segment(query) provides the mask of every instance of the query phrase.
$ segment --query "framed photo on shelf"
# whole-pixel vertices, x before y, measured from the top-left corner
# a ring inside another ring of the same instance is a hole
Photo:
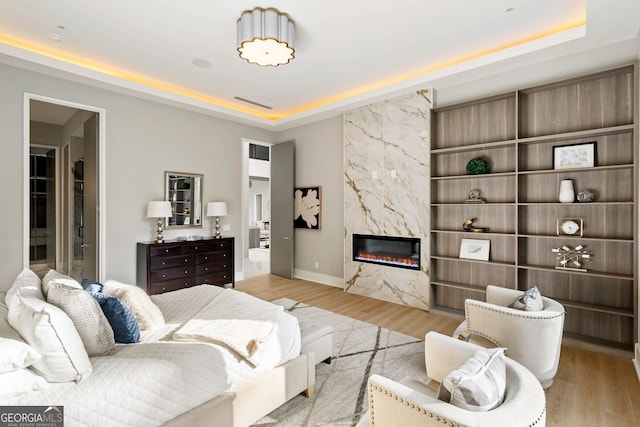
[[[470,239],[463,238],[461,242],[460,249],[459,258],[468,259],[488,261],[490,252],[490,240]]]
[[[569,169],[595,167],[597,163],[597,145],[595,141],[589,142],[557,146],[553,146],[553,169]]]

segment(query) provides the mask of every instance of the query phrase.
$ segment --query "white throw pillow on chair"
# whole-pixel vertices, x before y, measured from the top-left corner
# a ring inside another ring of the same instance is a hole
[[[438,399],[452,404],[463,409],[479,412],[491,410],[502,404],[505,396],[506,384],[506,374],[504,348],[494,348],[478,350],[462,365],[447,375],[443,380],[438,392]]]
[[[540,311],[544,309],[544,305],[542,300],[542,296],[538,290],[537,286],[535,286],[526,291],[513,302],[509,307],[521,310],[528,311]]]

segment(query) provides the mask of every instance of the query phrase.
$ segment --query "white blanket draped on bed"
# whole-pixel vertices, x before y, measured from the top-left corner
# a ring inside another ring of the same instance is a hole
[[[254,366],[275,365],[281,357],[278,340],[278,324],[283,310],[282,306],[269,303],[244,293],[225,289],[173,334],[173,339],[177,341],[191,341],[210,342],[225,345],[237,353]]]

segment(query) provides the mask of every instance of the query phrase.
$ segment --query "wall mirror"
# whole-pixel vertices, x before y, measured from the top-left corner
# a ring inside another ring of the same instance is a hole
[[[172,216],[167,218],[166,224],[166,228],[202,227],[202,217],[203,213],[202,200],[202,187],[203,175],[167,171],[165,174],[166,200],[171,201],[172,212]]]

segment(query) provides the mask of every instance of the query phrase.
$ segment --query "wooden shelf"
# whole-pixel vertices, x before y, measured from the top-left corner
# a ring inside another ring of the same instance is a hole
[[[601,202],[597,202],[581,203],[571,203],[549,202],[518,202],[517,205],[522,206],[548,206],[569,207],[567,208],[576,207],[603,206],[608,205],[634,205],[634,201],[621,201]]]
[[[505,141],[500,141],[478,144],[472,144],[461,146],[446,148],[442,148],[431,150],[432,154],[445,154],[458,153],[470,151],[480,150],[484,150],[492,148],[501,148],[511,146],[515,146],[516,140],[507,140]]]
[[[432,284],[433,285],[457,289],[463,289],[469,291],[481,293],[486,293],[486,288],[466,284],[450,282],[437,281],[433,281]]]
[[[532,175],[555,174],[561,174],[565,175],[573,173],[586,172],[594,172],[611,170],[626,169],[633,169],[634,165],[632,164],[619,164],[621,165],[599,166],[586,168],[564,169],[554,169],[536,170],[532,170],[518,171],[517,174],[522,175]]]
[[[584,303],[577,302],[569,300],[561,299],[554,299],[563,305],[563,306],[568,307],[585,310],[599,312],[633,318],[634,314],[633,310],[630,310],[601,305]]]
[[[615,279],[633,281],[635,277],[628,275],[611,273],[587,270],[586,272],[564,269],[557,269],[554,267],[534,265],[527,265],[519,264],[517,268],[531,270],[546,271],[564,274],[592,276]]]
[[[458,262],[462,262],[478,264],[483,264],[499,266],[508,267],[515,267],[515,263],[500,262],[494,261],[488,261],[468,259],[464,258],[452,257],[432,255],[430,258],[435,259]]]
[[[517,237],[522,238],[552,239],[567,239],[567,241],[579,241],[581,242],[585,240],[590,241],[608,242],[625,243],[632,244],[636,242],[631,238],[627,239],[621,238],[602,238],[585,236],[579,237],[564,236],[552,235],[544,235],[522,234],[517,234]]]
[[[566,140],[601,136],[634,131],[634,124],[623,125],[601,128],[597,128],[585,130],[540,136],[520,138],[516,141],[520,144],[535,144],[560,141]]]
[[[497,236],[515,237],[515,233],[504,233],[482,232],[469,232],[462,230],[456,231],[458,230],[448,230],[432,229],[431,231],[432,233],[453,234],[462,234],[469,238],[477,238]]]
[[[471,179],[484,178],[507,177],[514,177],[516,174],[515,170],[514,172],[492,173],[487,174],[471,175],[463,175],[441,176],[435,176],[430,179],[435,180],[433,181],[440,180],[448,180]]]
[[[501,203],[495,202],[497,203],[489,202],[484,203],[432,203],[431,206],[434,207],[453,207],[457,206],[472,207],[485,207],[504,206],[513,207],[515,202],[509,202]]]

